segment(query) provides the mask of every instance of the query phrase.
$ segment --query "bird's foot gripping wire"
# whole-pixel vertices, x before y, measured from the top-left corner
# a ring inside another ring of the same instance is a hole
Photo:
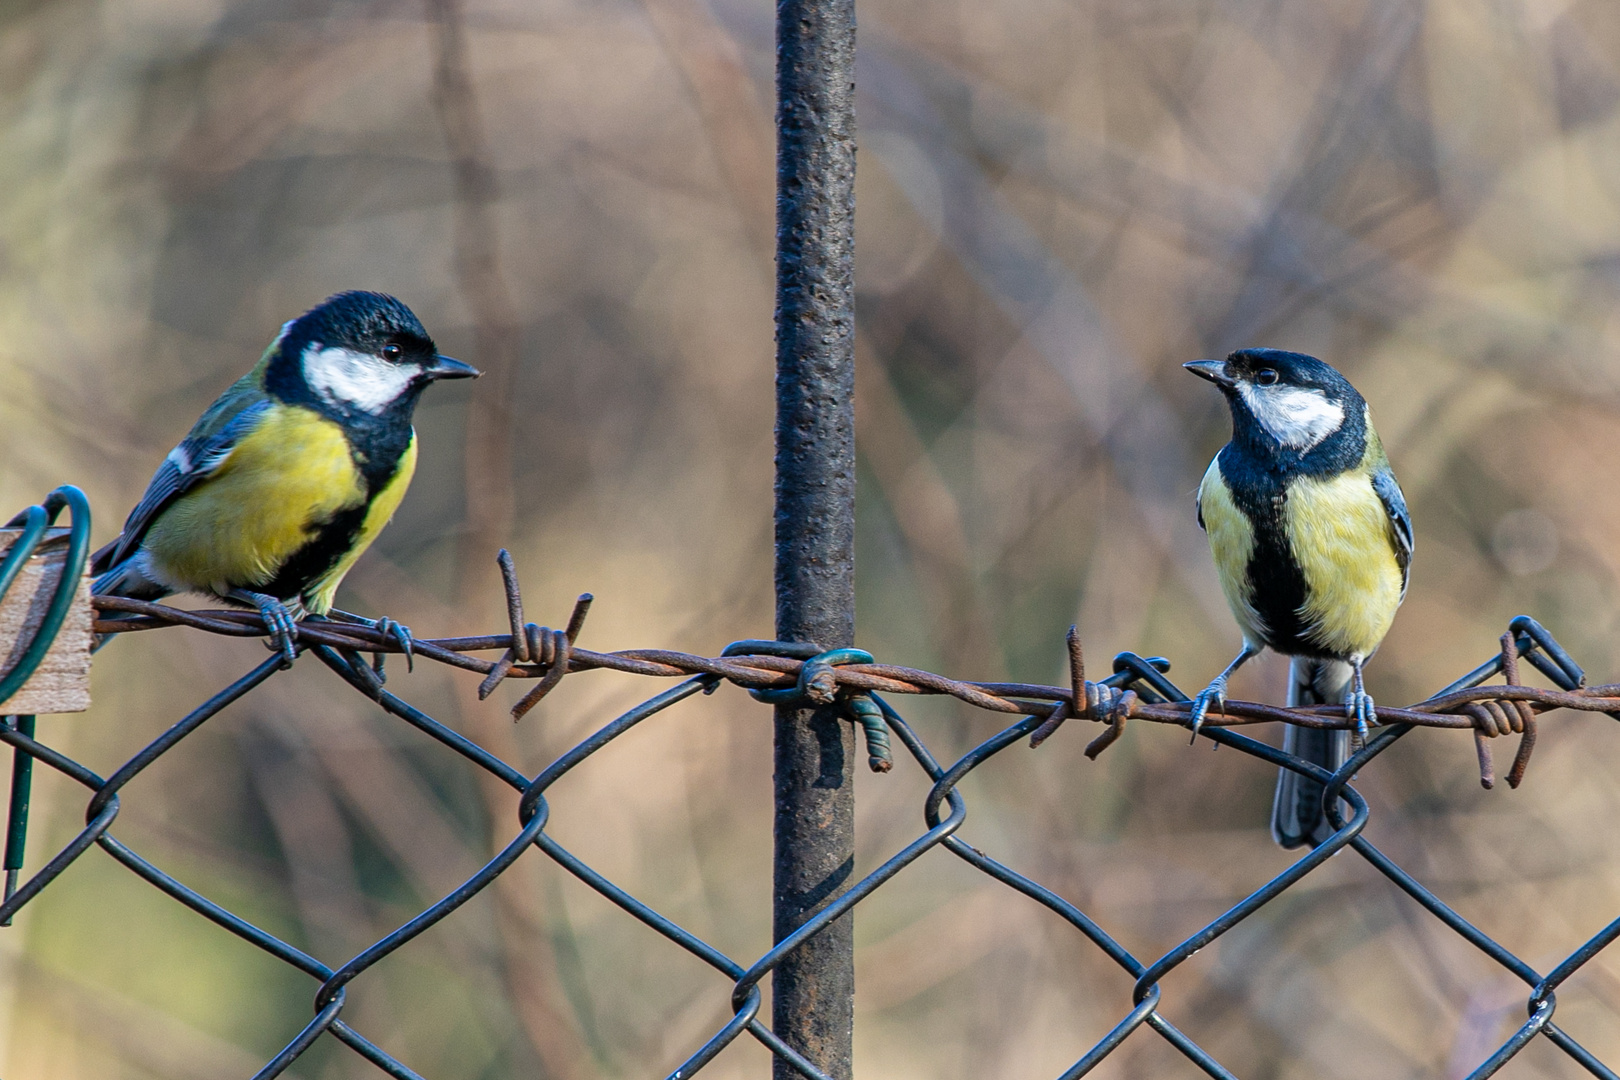
[[[1353,672],[1350,690],[1346,698],[1346,716],[1355,722],[1355,744],[1357,748],[1364,747],[1367,741],[1369,726],[1378,726],[1379,722],[1372,697],[1364,689],[1362,662],[1359,658],[1352,658]]]
[[[1356,722],[1355,740],[1357,748],[1366,746],[1370,727],[1380,726],[1372,696],[1360,688],[1351,692],[1346,702],[1346,717]]]
[[[386,640],[391,639],[397,644],[405,658],[408,672],[414,672],[414,638],[408,627],[386,616],[379,617],[375,620],[334,608],[327,614],[334,620],[373,628]],[[385,653],[374,652],[372,667],[380,682],[386,682],[385,663]]]
[[[1244,648],[1210,684],[1193,699],[1189,718],[1192,734],[1190,743],[1195,742],[1206,719],[1211,705],[1217,705],[1221,713],[1225,714],[1228,679],[1249,660],[1258,654],[1260,648],[1245,640]]]
[[[1224,673],[1216,678],[1193,699],[1189,718],[1192,732],[1192,740],[1195,741],[1212,706],[1216,707],[1220,713],[1224,714],[1225,710],[1228,676]]]
[[[400,647],[405,659],[408,673],[414,673],[414,639],[409,628],[384,615],[373,622],[373,627],[386,637],[391,637]],[[374,669],[380,678],[384,678],[384,668],[385,654],[377,652],[374,656]]]
[[[294,617],[282,601],[266,594],[238,589],[230,591],[228,598],[257,608],[266,628],[270,639],[269,648],[282,654],[284,668],[291,668],[297,656],[297,625]]]

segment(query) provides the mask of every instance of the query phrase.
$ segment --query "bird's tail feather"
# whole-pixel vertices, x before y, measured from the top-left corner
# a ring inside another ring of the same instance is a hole
[[[153,581],[142,573],[135,559],[127,559],[117,565],[99,574],[92,582],[92,593],[97,596],[116,596],[149,601],[159,600],[172,594],[173,590]],[[101,633],[94,636],[91,652],[98,651],[117,634],[111,633]],[[100,621],[118,621],[137,617],[110,612],[97,614]]]
[[[1334,832],[1324,814],[1322,804],[1323,786],[1317,781],[1286,769],[1279,770],[1270,828],[1275,841],[1285,848],[1320,844]],[[1294,657],[1291,664],[1287,705],[1294,706],[1341,703],[1346,699],[1354,670],[1348,662]],[[1349,757],[1350,742],[1348,729],[1331,730],[1285,725],[1283,750],[1333,772],[1340,768]]]

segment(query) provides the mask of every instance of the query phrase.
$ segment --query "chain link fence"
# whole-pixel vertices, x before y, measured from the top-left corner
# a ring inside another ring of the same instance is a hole
[[[201,726],[284,670],[281,656],[269,657],[193,710],[106,777],[37,739],[32,716],[6,716],[0,738],[14,749],[3,923],[31,902],[49,903],[48,885],[94,847],[176,901],[309,977],[315,985],[312,1018],[253,1079],[278,1076],[324,1035],[334,1038],[393,1078],[421,1076],[344,1020],[347,987],[479,893],[534,847],[616,906],[731,981],[733,1016],[668,1077],[693,1077],[745,1031],[805,1078],[828,1078],[760,1019],[763,980],[791,954],[880,889],[911,863],[941,849],[1050,911],[1107,956],[1131,982],[1133,1007],[1059,1079],[1084,1077],[1144,1025],[1211,1077],[1236,1076],[1173,1022],[1174,1004],[1160,988],[1166,976],[1225,933],[1298,884],[1341,849],[1351,849],[1432,916],[1527,986],[1527,1020],[1468,1077],[1490,1077],[1539,1035],[1596,1077],[1618,1076],[1554,1021],[1557,989],[1620,935],[1619,917],[1546,971],[1537,970],[1462,916],[1364,837],[1372,807],[1350,782],[1376,758],[1418,727],[1470,730],[1478,743],[1482,784],[1496,782],[1490,739],[1516,733],[1520,740],[1508,781],[1516,787],[1530,761],[1539,716],[1555,708],[1620,714],[1620,686],[1587,686],[1583,670],[1541,626],[1527,616],[1513,620],[1498,653],[1423,703],[1379,711],[1383,726],[1333,775],[1235,729],[1284,720],[1313,727],[1348,727],[1340,709],[1292,710],[1233,700],[1201,733],[1214,743],[1321,780],[1334,835],[1157,959],[1138,958],[1075,904],[974,846],[960,834],[969,810],[958,786],[969,773],[1021,743],[1036,747],[1072,717],[1106,725],[1085,751],[1094,758],[1119,738],[1132,719],[1186,729],[1188,697],[1168,678],[1169,661],[1122,653],[1106,679],[1088,681],[1078,638],[1070,631],[1070,686],[961,682],[923,671],[877,663],[864,651],[771,641],[740,640],[714,659],[654,648],[600,654],[574,647],[591,599],[583,596],[565,630],[551,630],[525,621],[515,569],[504,551],[501,559],[511,626],[506,634],[418,641],[394,627],[309,620],[298,627],[299,657],[324,665],[387,713],[511,788],[514,831],[496,855],[455,889],[352,957],[332,964],[310,955],[184,884],[112,835],[123,787]],[[751,961],[727,955],[616,884],[548,834],[550,787],[603,748],[694,697],[712,694],[727,682],[765,702],[833,709],[863,730],[870,768],[887,773],[900,756],[932,781],[922,809],[926,831],[840,894],[797,930]],[[538,680],[512,710],[520,717],[570,673],[604,669],[679,681],[609,721],[532,777],[386,689],[384,656],[402,654],[483,674],[482,697],[507,677]],[[64,507],[72,510],[67,567],[35,636],[12,650],[19,659],[0,678],[0,704],[26,682],[64,620],[88,550],[89,508],[77,490],[65,487],[12,521],[21,534],[0,566],[0,600]],[[55,769],[88,790],[84,828],[38,871],[20,882],[32,763]],[[941,762],[885,695],[941,694],[1018,719],[949,764]],[[98,598],[98,631],[124,633],[178,626],[225,636],[260,637],[265,630],[256,613],[188,610],[118,598]],[[1535,666],[1558,690],[1520,685],[1518,661]],[[469,654],[500,651],[494,660]]]

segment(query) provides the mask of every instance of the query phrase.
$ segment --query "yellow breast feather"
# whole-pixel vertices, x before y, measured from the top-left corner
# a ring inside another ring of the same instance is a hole
[[[1308,634],[1326,650],[1337,655],[1367,657],[1386,635],[1402,598],[1403,581],[1394,546],[1389,517],[1366,471],[1355,469],[1331,478],[1297,478],[1289,487],[1284,520],[1294,556],[1305,578],[1308,598],[1301,612]]]
[[[175,501],[153,523],[143,542],[153,570],[175,588],[225,593],[232,588],[251,588],[271,581],[282,564],[314,535],[316,525],[342,510],[363,504],[367,490],[352,459],[349,443],[339,424],[308,409],[278,404],[268,410],[263,420],[237,442],[224,462],[208,480]]]
[[[305,590],[306,609],[317,614],[325,614],[332,606],[334,595],[343,578],[391,519],[401,502],[411,482],[417,459],[417,446],[413,428],[410,440],[393,477],[377,494],[370,504],[358,535],[350,549],[329,572]]]
[[[1251,605],[1247,568],[1255,546],[1254,529],[1249,519],[1236,505],[1221,474],[1218,454],[1206,472],[1200,486],[1198,499],[1199,513],[1208,537],[1221,586],[1235,618],[1248,641],[1259,645],[1265,638],[1260,619]]]

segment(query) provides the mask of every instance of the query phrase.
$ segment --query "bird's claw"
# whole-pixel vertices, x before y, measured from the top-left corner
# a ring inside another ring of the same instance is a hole
[[[260,596],[254,602],[266,627],[269,639],[267,648],[281,653],[284,668],[291,668],[296,658],[297,624],[290,612],[280,600],[267,596]]]
[[[414,672],[414,638],[409,628],[384,615],[372,622],[371,626],[375,629],[386,639],[390,637],[398,644],[406,660],[408,672]],[[374,654],[373,670],[383,682],[386,678],[384,670],[385,654],[379,652]]]
[[[1210,684],[1193,699],[1190,714],[1190,723],[1192,734],[1192,741],[1196,741],[1202,726],[1212,705],[1217,706],[1219,711],[1224,715],[1226,700],[1226,677],[1219,677]]]
[[[1360,746],[1366,746],[1369,727],[1380,726],[1372,696],[1364,691],[1352,691],[1346,703],[1346,716],[1356,722],[1356,737]]]

